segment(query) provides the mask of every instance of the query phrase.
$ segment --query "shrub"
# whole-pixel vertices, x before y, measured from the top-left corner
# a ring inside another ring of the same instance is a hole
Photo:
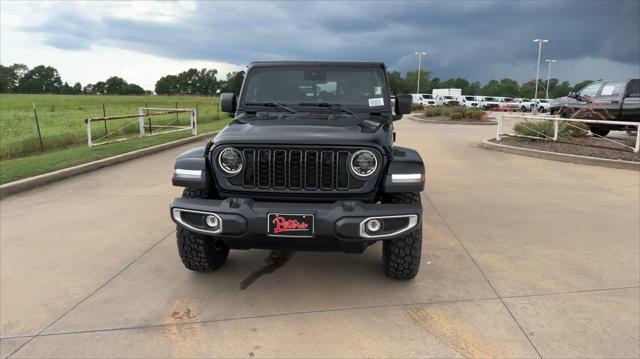
[[[422,111],[424,108],[425,107],[421,104],[412,104],[412,112],[415,111]]]
[[[526,120],[516,124],[513,128],[517,135],[546,138],[553,138],[554,134],[554,121],[549,120],[547,121],[530,121]],[[574,137],[572,134],[571,127],[563,123],[560,123],[558,131],[558,138],[567,138]]]
[[[463,118],[463,113],[461,112],[454,112],[450,114],[451,121],[452,120],[459,120]]]
[[[465,118],[467,118],[479,120],[481,119],[484,113],[481,110],[472,108],[466,108],[463,113]]]
[[[425,116],[428,117],[433,117],[440,116],[444,113],[442,113],[442,108],[440,107],[426,107],[425,110]]]
[[[564,122],[559,126],[566,126],[572,138],[573,137],[584,137],[588,136],[589,131],[589,127],[586,123],[578,122]]]

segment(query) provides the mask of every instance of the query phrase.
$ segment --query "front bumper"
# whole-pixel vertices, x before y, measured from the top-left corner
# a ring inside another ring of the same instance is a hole
[[[230,198],[223,200],[176,198],[171,204],[171,217],[173,221],[189,230],[207,235],[223,241],[232,249],[263,248],[267,249],[282,248],[301,250],[326,250],[352,252],[360,252],[376,241],[397,238],[420,228],[422,209],[419,204],[369,204],[358,201],[339,201],[331,203],[299,203],[259,202],[243,198]],[[314,216],[314,234],[313,238],[283,237],[267,236],[267,219],[269,213],[310,214]],[[371,233],[366,230],[364,223],[373,218],[382,220],[384,229],[376,233]],[[220,229],[212,230],[207,226],[204,218],[209,215],[214,215],[219,218],[221,225]]]

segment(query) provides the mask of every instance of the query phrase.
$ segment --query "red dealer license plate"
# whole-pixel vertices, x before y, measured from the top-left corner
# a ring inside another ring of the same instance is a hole
[[[314,217],[310,214],[292,214],[270,213],[268,215],[268,224],[267,233],[269,236],[290,237],[314,237]]]

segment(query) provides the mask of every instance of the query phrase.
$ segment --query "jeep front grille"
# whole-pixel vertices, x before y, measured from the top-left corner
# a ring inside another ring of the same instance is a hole
[[[348,167],[349,156],[361,148],[265,148],[234,146],[242,152],[244,159],[244,168],[239,175],[227,178],[221,185],[228,183],[233,188],[224,188],[230,190],[277,191],[311,192],[342,191],[361,188],[366,181],[351,176]],[[214,156],[217,156],[218,151],[214,151]]]

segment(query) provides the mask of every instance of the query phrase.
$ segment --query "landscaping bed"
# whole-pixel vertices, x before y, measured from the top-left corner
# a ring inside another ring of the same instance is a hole
[[[428,107],[425,109],[423,114],[416,116],[419,120],[435,123],[458,124],[495,124],[495,121],[488,120],[488,114],[478,109],[474,109],[454,106],[452,107]]]
[[[607,159],[640,162],[640,153],[635,153],[620,146],[620,150],[615,149],[616,145],[608,141],[592,137],[582,137],[565,139],[555,142],[551,140],[536,139],[510,136],[505,136],[498,142],[494,139],[489,141],[504,145],[542,151],[592,157]]]
[[[496,124],[496,121],[485,118],[485,119],[474,117],[465,117],[457,119],[453,119],[447,116],[436,116],[428,117],[424,115],[415,115],[416,118],[422,121],[427,122],[437,123],[444,124],[467,124],[474,125],[472,124],[483,125],[489,125]]]

